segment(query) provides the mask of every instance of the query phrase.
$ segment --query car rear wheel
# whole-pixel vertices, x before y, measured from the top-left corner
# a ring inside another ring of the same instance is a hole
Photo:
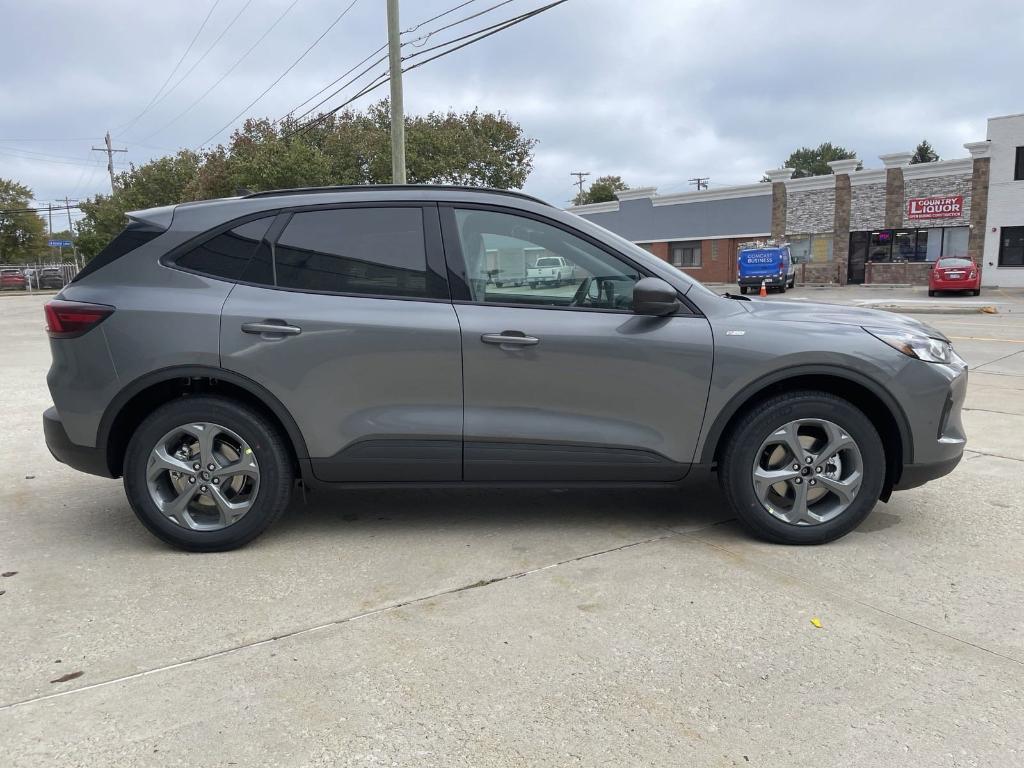
[[[981,291],[979,290],[981,289],[976,289],[971,292],[973,296],[980,296]]]
[[[868,418],[848,401],[824,392],[806,391],[782,395],[768,400],[746,414],[729,436],[719,467],[721,485],[730,504],[745,527],[760,538],[779,543],[796,544],[817,544],[835,540],[855,529],[870,513],[879,498],[885,477],[885,452],[877,432]]]
[[[933,297],[936,296],[937,291],[933,290],[929,289],[931,290],[928,290],[928,295],[929,297]]]
[[[283,513],[289,502],[293,476],[290,455],[280,434],[260,413],[237,402],[221,397],[201,396],[177,399],[155,410],[137,428],[127,448],[124,467],[124,486],[130,503],[139,520],[158,538],[183,549],[194,551],[219,551],[237,548],[257,537]]]

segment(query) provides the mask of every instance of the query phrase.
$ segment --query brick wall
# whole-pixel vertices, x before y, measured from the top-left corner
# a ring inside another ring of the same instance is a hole
[[[850,224],[851,186],[849,174],[837,174],[836,179],[836,187],[834,195],[833,260],[839,267],[839,284],[846,285],[850,237]]]
[[[968,244],[968,256],[982,271],[983,276],[984,249],[987,227],[988,194],[990,177],[990,165],[991,161],[989,157],[974,158],[973,164],[972,181],[973,191],[971,205],[970,223],[971,227]]]
[[[930,264],[924,262],[876,263],[868,262],[865,266],[865,283],[886,284],[900,284],[927,285],[929,273]]]
[[[701,241],[701,267],[679,267],[683,271],[701,282],[712,283],[728,283],[736,281],[736,261],[738,241],[732,238],[706,239]],[[670,242],[652,242],[641,244],[644,248],[663,260],[670,263]]]
[[[840,283],[840,266],[835,263],[806,263],[798,266],[797,285],[836,285]]]
[[[771,236],[775,239],[779,240],[784,239],[787,228],[787,190],[784,182],[778,181],[772,183],[772,213]]]
[[[884,227],[889,228],[901,228],[905,207],[905,181],[902,168],[897,167],[886,169],[886,188],[884,194]],[[871,227],[859,228],[854,230],[873,228]]]

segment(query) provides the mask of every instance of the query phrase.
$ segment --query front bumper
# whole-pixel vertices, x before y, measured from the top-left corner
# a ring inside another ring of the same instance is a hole
[[[933,480],[951,473],[960,462],[963,454],[961,453],[951,459],[924,464],[912,464],[904,466],[899,481],[894,485],[894,490],[905,490],[921,486]]]
[[[58,461],[74,469],[90,474],[106,477],[113,477],[108,466],[106,453],[102,448],[77,445],[70,440],[55,408],[51,407],[43,413],[43,428],[46,445],[53,457]]]

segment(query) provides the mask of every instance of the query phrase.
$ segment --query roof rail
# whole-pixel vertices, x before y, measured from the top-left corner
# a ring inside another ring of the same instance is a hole
[[[279,196],[376,190],[386,191],[397,190],[427,190],[477,192],[510,196],[535,202],[550,207],[550,203],[519,191],[480,186],[447,185],[407,184],[373,184],[371,185],[344,185],[296,188],[262,191],[244,195],[242,199],[247,199]]]

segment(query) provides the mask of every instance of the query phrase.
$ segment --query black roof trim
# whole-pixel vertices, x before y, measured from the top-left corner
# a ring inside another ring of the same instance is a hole
[[[435,190],[440,191],[475,192],[500,195],[505,195],[527,200],[551,207],[551,204],[538,198],[518,191],[484,187],[454,185],[394,184],[377,184],[373,185],[344,185],[271,190],[252,193],[244,195],[242,199],[247,199],[295,195],[344,192],[349,191],[431,191]]]

